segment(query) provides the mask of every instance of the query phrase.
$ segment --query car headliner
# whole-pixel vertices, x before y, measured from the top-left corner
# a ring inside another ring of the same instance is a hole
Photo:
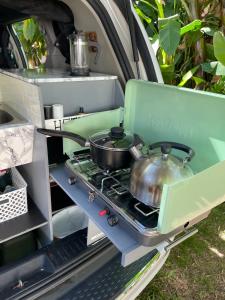
[[[73,16],[71,12],[67,6],[62,2],[57,1],[59,0],[16,0],[18,1],[12,0],[0,0],[0,24],[7,24],[22,20],[30,17],[31,16],[39,17],[43,19],[46,19],[65,23],[69,23],[73,20]]]

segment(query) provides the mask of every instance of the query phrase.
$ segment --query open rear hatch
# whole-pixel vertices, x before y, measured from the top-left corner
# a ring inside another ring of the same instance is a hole
[[[69,184],[68,179],[73,173],[64,164],[55,166],[50,169],[51,177],[77,205],[81,207],[90,219],[88,231],[83,231],[53,243],[39,250],[32,256],[18,263],[0,269],[1,285],[1,299],[33,299],[59,285],[63,291],[56,290],[48,295],[50,300],[59,294],[62,299],[76,294],[77,299],[87,298],[95,292],[102,297],[114,298],[123,291],[127,291],[140,277],[132,278],[137,272],[141,278],[148,274],[148,282],[154,276],[164,262],[172,247],[192,235],[197,230],[192,230],[192,226],[208,216],[212,208],[223,202],[225,198],[225,190],[223,176],[225,169],[224,125],[225,105],[223,96],[162,85],[132,79],[126,86],[125,108],[118,108],[123,99],[123,92],[116,77],[103,83],[111,88],[105,89],[93,81],[93,88],[87,89],[89,97],[93,95],[91,91],[99,92],[98,100],[102,106],[96,107],[96,103],[85,98],[92,106],[90,111],[103,110],[101,119],[98,112],[64,124],[64,128],[77,133],[78,128],[88,134],[106,127],[123,124],[126,129],[141,136],[146,144],[166,140],[171,140],[190,145],[196,152],[196,156],[191,165],[196,175],[181,182],[164,187],[160,209],[156,212],[151,226],[138,227],[135,222],[125,218],[122,212],[108,203],[98,195],[90,202],[90,194],[93,190],[92,186],[84,185],[80,179],[73,185]],[[114,37],[116,20],[106,19],[104,2],[87,0],[89,7],[94,8],[107,34],[125,81],[134,77],[135,66],[131,67],[118,32]],[[30,82],[22,79],[23,86],[34,91],[45,100],[43,90],[48,97],[53,90],[61,100],[68,94],[65,104],[68,114],[73,108],[73,95],[67,88],[71,83],[61,84]],[[48,194],[48,177],[47,158],[41,158],[37,155],[43,163],[37,173],[31,171],[30,180],[41,174],[45,181],[43,190]],[[106,208],[117,215],[118,219],[116,226],[110,226],[106,216],[99,216],[99,211]],[[64,151],[72,158],[73,153],[83,149],[64,140]],[[38,103],[40,119],[35,123],[36,127],[43,123],[43,107]],[[84,101],[84,88],[79,82],[79,101]],[[45,139],[37,135],[40,149],[46,147]],[[0,4],[12,9],[12,1],[0,1]],[[34,196],[39,195],[42,188],[33,185]],[[182,232],[186,235],[173,243],[173,237]],[[22,19],[30,14],[21,9],[20,14]],[[48,243],[53,238],[49,225],[48,232]],[[157,80],[156,72],[152,72],[153,80]],[[108,94],[109,104],[102,92]],[[45,205],[42,205],[42,212],[46,214]],[[145,273],[145,266],[149,267],[149,273]],[[10,78],[11,82],[15,83],[15,78]],[[71,91],[77,87],[72,84]],[[17,19],[19,8],[15,14]],[[107,17],[111,6],[109,4]],[[152,263],[152,257],[157,260]],[[67,278],[74,278],[67,282]]]

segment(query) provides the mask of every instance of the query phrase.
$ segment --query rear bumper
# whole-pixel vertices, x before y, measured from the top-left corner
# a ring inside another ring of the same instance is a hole
[[[0,269],[0,300],[38,299],[49,300],[55,299],[68,300],[98,299],[102,300],[117,299],[134,299],[146,286],[158,272],[163,265],[168,255],[165,252],[161,253],[156,250],[153,251],[126,267],[121,267],[121,254],[106,238],[92,246],[86,247],[86,232],[79,232],[62,240],[60,240],[40,250],[34,255],[23,260],[9,267],[4,267]]]
[[[108,258],[112,257],[109,261],[100,254],[95,259],[88,263],[79,270],[76,270],[70,278],[59,285],[55,285],[55,289],[51,290],[38,299],[43,300],[59,299],[62,300],[83,300],[81,299],[90,300],[96,299],[105,300],[115,299],[122,300],[135,299],[149,283],[159,271],[165,262],[168,256],[168,252],[161,256],[156,250],[142,258],[125,268],[121,266],[120,262],[121,258],[119,253],[115,252],[115,249],[108,249]],[[89,271],[91,267],[92,272]]]
[[[56,299],[61,300],[81,300],[96,299],[103,300],[118,299],[122,300],[127,299],[135,299],[152,279],[158,272],[164,263],[168,254],[162,257],[155,251],[149,254],[125,268],[120,265],[120,254],[114,252],[114,257],[102,263],[102,254],[94,261],[78,270],[67,280],[39,298],[37,299],[44,300]],[[93,272],[88,276],[84,276],[89,273],[88,268],[92,268]],[[110,256],[114,250],[108,248],[108,255]]]
[[[143,271],[142,275],[123,291],[116,299],[119,300],[134,300],[146,287],[152,280],[160,270],[166,261],[169,255],[169,252],[162,254],[158,257],[158,259],[152,262],[151,266],[148,267],[144,270]]]

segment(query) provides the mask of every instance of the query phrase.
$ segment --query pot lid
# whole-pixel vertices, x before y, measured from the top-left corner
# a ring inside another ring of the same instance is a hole
[[[89,138],[90,142],[99,148],[114,150],[127,151],[132,146],[134,141],[134,137],[131,133],[127,132],[126,133],[122,127],[113,127],[113,128],[99,132],[93,135]]]

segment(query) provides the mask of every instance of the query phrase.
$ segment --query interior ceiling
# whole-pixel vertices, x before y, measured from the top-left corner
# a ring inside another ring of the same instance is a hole
[[[67,6],[61,2],[56,0],[16,0],[18,1],[12,0],[0,0],[0,24],[7,24],[15,22],[24,19],[28,18],[31,16],[39,17],[43,19],[46,19],[65,23],[69,23],[73,21],[73,16],[71,12]]]

